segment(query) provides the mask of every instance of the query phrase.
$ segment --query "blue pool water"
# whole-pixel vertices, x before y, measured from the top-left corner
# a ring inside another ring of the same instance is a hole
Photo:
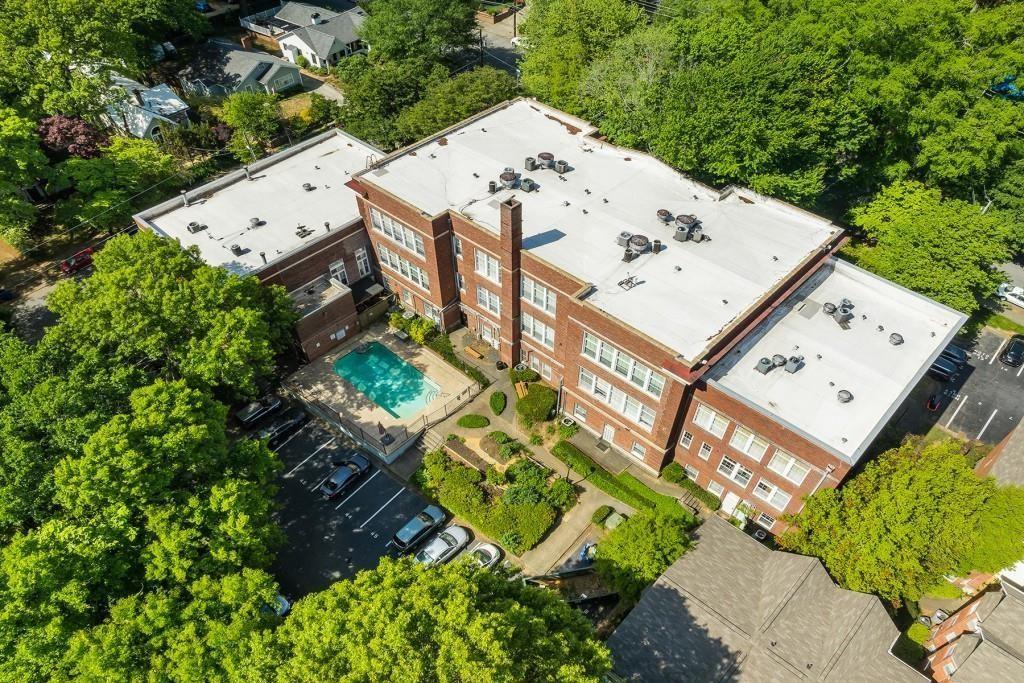
[[[413,366],[378,342],[371,342],[358,349],[350,352],[336,360],[332,369],[338,376],[346,380],[367,397],[394,417],[401,419],[410,417],[419,412],[440,393],[440,388]]]

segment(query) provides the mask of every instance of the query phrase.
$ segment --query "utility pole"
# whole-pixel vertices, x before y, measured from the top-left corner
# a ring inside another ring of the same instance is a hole
[[[484,40],[482,27],[479,27],[479,54],[480,66],[484,66]]]

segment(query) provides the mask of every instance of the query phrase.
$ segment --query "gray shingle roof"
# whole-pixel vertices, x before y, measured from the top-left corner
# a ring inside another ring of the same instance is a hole
[[[335,43],[340,43],[340,48],[359,39],[358,29],[365,18],[365,13],[359,8],[342,14],[333,14],[325,19],[321,16],[321,23],[305,26],[292,31],[291,34],[306,44],[322,59],[327,59],[334,50]]]
[[[988,473],[992,476],[1001,484],[1007,484],[1020,485],[1024,484],[1024,428],[1017,428],[1012,431],[1000,447],[1001,451]]]
[[[200,80],[209,85],[220,85],[234,87],[246,80],[253,73],[258,71],[257,80],[273,69],[287,68],[296,69],[290,62],[264,53],[244,49],[234,43],[218,40],[209,40],[199,50],[188,66],[179,73],[181,77],[190,80]]]
[[[732,681],[771,682],[822,680],[846,683],[883,681],[895,683],[924,681],[924,677],[888,652],[898,632],[876,597],[837,588],[817,559],[770,550],[714,515],[698,530],[696,547],[677,561],[643,595],[639,603],[609,639],[618,674],[643,683]]]

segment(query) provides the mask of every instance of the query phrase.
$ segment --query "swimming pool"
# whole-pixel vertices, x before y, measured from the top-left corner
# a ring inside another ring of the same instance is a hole
[[[440,388],[413,366],[395,354],[380,342],[372,341],[337,359],[332,367],[334,372],[395,418],[402,419],[410,417],[421,411],[432,400],[440,394]]]

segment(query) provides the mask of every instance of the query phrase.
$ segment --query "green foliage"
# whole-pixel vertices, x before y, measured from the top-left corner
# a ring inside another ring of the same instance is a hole
[[[562,601],[556,593],[507,579],[501,572],[477,572],[468,563],[456,562],[437,567],[421,567],[408,560],[385,559],[374,569],[359,573],[354,579],[334,583],[329,589],[303,598],[273,637],[257,641],[261,650],[254,659],[263,666],[249,671],[247,680],[274,680],[309,683],[338,679],[339,675],[356,680],[428,681],[433,680],[528,680],[597,683],[610,668],[610,657],[584,616]]]
[[[638,5],[622,0],[532,0],[527,18],[522,27],[522,33],[526,38],[526,47],[521,65],[522,81],[525,88],[540,99],[557,107],[577,113],[581,107],[579,88],[590,62],[598,55],[608,50],[616,39],[627,35],[644,23],[644,15]]]
[[[566,477],[557,477],[550,485],[547,497],[548,502],[556,508],[564,512],[572,508],[575,504],[578,498],[576,488]]]
[[[572,424],[559,424],[557,428],[557,433],[560,439],[569,439],[577,433],[580,428],[577,423],[573,422]]]
[[[546,500],[546,487],[537,483],[536,472],[524,466],[518,472],[506,472],[511,486],[499,497],[491,500],[487,491],[481,484],[482,477],[478,471],[455,462],[444,453],[439,451],[424,455],[421,480],[425,490],[456,515],[463,518],[486,535],[497,539],[513,553],[520,554],[535,546],[554,523],[555,511]]]
[[[473,0],[453,0],[439,4],[431,0],[374,0],[372,10],[359,29],[361,39],[370,45],[370,54],[374,60],[385,62],[416,60],[432,64],[451,58],[453,52],[473,45],[476,41],[476,29]]]
[[[944,580],[924,591],[927,597],[942,599],[958,599],[963,597],[963,592],[956,585]],[[1005,568],[1005,565],[999,568]]]
[[[812,495],[780,540],[783,545],[798,552],[819,556],[838,582],[851,589],[877,593],[888,600],[915,599],[949,575],[966,572],[978,563],[1004,566],[1024,557],[1020,522],[1022,498],[1017,491],[1000,492],[991,479],[979,479],[968,466],[957,441],[940,441],[922,446],[914,441],[880,455],[840,490],[823,490]]]
[[[687,476],[683,467],[678,462],[671,462],[662,470],[661,475],[666,481],[678,485],[692,493],[700,502],[713,511],[718,510],[721,505],[721,501],[718,496],[702,488]]]
[[[295,63],[299,68],[304,69],[308,69],[311,65],[309,61],[306,57],[300,54],[295,57]]]
[[[543,445],[543,438],[540,434],[536,433],[532,433],[529,438],[529,442],[531,445],[538,446]]]
[[[534,370],[527,368],[520,370],[510,367],[509,372],[510,381],[513,383],[526,382],[534,382],[540,379],[539,373]]]
[[[250,163],[262,157],[270,148],[273,137],[279,132],[281,123],[280,112],[277,103],[277,95],[263,92],[236,92],[227,97],[220,108],[219,116],[232,130],[232,135],[227,147],[241,162]]]
[[[490,420],[485,416],[474,414],[465,414],[458,419],[457,422],[458,426],[465,428],[481,428],[489,426]]]
[[[919,622],[915,621],[910,626],[906,632],[900,634],[891,651],[895,656],[914,667],[920,666],[926,654],[924,644],[930,637],[930,629]]]
[[[36,214],[35,207],[23,198],[20,192],[21,188],[33,185],[39,180],[46,178],[49,173],[47,158],[40,147],[34,123],[29,119],[18,116],[13,109],[0,107],[0,149],[5,150],[0,157],[0,236],[14,246],[24,247]]]
[[[431,135],[501,102],[514,98],[518,93],[518,87],[514,78],[506,72],[487,66],[462,72],[452,77],[429,86],[420,100],[402,112],[396,119],[396,126],[403,142],[411,142]]]
[[[448,335],[438,332],[427,341],[426,346],[440,355],[447,362],[460,370],[465,374],[478,383],[481,389],[486,388],[490,383],[490,379],[477,368],[458,357],[455,352],[452,346]]]
[[[496,391],[489,396],[489,406],[495,416],[500,415],[505,410],[507,403],[507,396],[504,392]]]
[[[594,512],[591,519],[592,523],[600,525],[603,525],[604,522],[610,515],[614,511],[612,507],[608,505],[600,505]]]
[[[496,468],[494,465],[489,465],[485,471],[485,479],[489,485],[499,487],[504,486],[507,482],[507,478],[505,472]]]
[[[531,384],[525,397],[517,401],[516,410],[523,424],[528,428],[539,422],[549,420],[553,412],[557,399],[557,393],[549,387],[538,384]]]
[[[992,264],[1002,263],[1011,256],[1012,222],[1002,212],[994,211],[982,215],[976,206],[960,200],[943,199],[940,192],[916,182],[903,182],[889,186],[868,205],[854,212],[854,220],[878,246],[855,249],[852,256],[864,267],[970,315],[979,308],[979,300],[989,296],[1006,277]]]
[[[418,344],[423,345],[436,332],[436,326],[434,322],[428,319],[420,317],[415,317],[408,326],[408,333],[411,339]]]
[[[677,516],[640,512],[621,523],[598,544],[595,561],[595,568],[602,580],[619,592],[624,598],[636,600],[643,588],[652,583],[691,546],[688,534],[689,525],[686,520]]]

